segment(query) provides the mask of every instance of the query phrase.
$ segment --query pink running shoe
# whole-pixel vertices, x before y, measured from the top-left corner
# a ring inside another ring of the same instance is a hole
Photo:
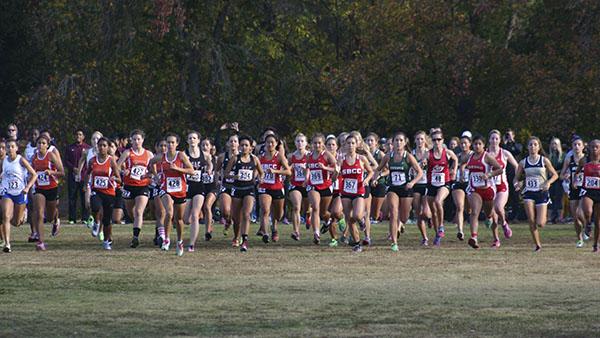
[[[496,239],[492,241],[491,248],[495,249],[499,248],[501,244],[500,243],[499,239]]]
[[[46,251],[46,247],[44,242],[38,242],[36,245],[36,251]]]
[[[510,239],[511,238],[513,233],[511,228],[510,228],[509,224],[505,222],[503,226],[502,226],[505,238],[508,239]]]

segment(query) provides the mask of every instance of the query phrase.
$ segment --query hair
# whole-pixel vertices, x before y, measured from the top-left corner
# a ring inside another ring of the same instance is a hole
[[[96,138],[94,137],[102,138],[104,135],[99,131],[94,131],[91,136],[91,138]]]
[[[312,136],[311,140],[313,143],[315,139],[323,139],[321,140],[325,141],[325,135],[321,133],[316,133]]]
[[[161,138],[157,139],[154,145],[156,149],[160,144],[162,142],[166,140],[164,138]]]
[[[392,142],[392,146],[394,141],[397,137],[402,137],[404,140],[405,144],[404,149],[408,151],[410,150],[408,144],[408,139],[405,133],[400,131],[395,133],[391,139]]]
[[[279,137],[275,134],[271,134],[267,135],[264,139],[265,143],[268,138],[272,138],[274,139],[277,146],[279,145],[280,141]]]
[[[553,142],[557,140],[559,145],[557,150],[558,152],[558,158],[560,159],[562,156],[563,151],[562,148],[562,144],[559,138],[557,137],[552,137],[550,141],[548,146],[549,152],[552,155],[551,147]]]
[[[50,142],[51,142],[50,138],[45,135],[42,135],[38,136],[38,137],[35,142],[36,142],[36,144],[38,143],[40,139],[44,139],[48,145],[49,146],[50,146]]]
[[[132,138],[136,135],[138,135],[143,139],[145,139],[145,133],[140,129],[134,129],[130,134],[130,138]]]
[[[16,124],[15,123],[11,123],[7,126],[7,130],[11,127],[15,127],[15,128],[18,132],[18,128]]]
[[[170,132],[166,134],[164,138],[166,140],[170,137],[175,137],[176,139],[176,141],[179,145],[180,141],[180,137],[176,134],[172,132]]]
[[[210,137],[206,137],[202,139],[200,143],[205,142],[203,141],[208,141],[211,146],[215,144],[214,143],[213,141]]]
[[[351,136],[355,138],[357,142],[357,147],[356,152],[364,156],[367,152],[371,152],[367,149],[365,149],[365,145],[364,141],[360,132],[356,130],[352,131],[351,131],[348,137],[352,137]]]
[[[419,135],[423,135],[425,140],[425,146],[426,148],[430,148],[431,146],[431,139],[424,130],[420,130],[415,133],[414,138],[415,140]],[[416,146],[416,141],[415,143],[415,148]]]
[[[112,141],[113,143],[113,141],[106,137],[102,136],[99,140],[98,138],[97,144],[99,144],[101,142],[106,142],[108,146],[109,145],[110,145]]]
[[[532,141],[537,141],[539,146],[539,154],[543,156],[547,157],[547,156],[543,148],[541,140],[536,136],[532,136],[528,139],[527,144],[528,144]]]
[[[301,133],[300,133],[296,134],[296,135],[294,139],[295,140],[299,138],[305,138],[303,139],[307,140],[307,136],[306,138],[305,134]]]
[[[373,137],[376,141],[377,142],[379,142],[380,138],[379,135],[373,132],[369,132],[365,138]]]
[[[490,137],[494,134],[496,134],[500,137],[498,138],[502,138],[502,135],[500,131],[496,129],[492,129],[492,131],[491,129],[488,135],[488,137]]]
[[[188,136],[191,134],[196,134],[196,135],[199,140],[202,140],[202,136],[201,135],[198,131],[194,130],[191,130],[186,133],[187,137]]]
[[[450,142],[454,141],[458,144],[460,144],[460,140],[459,137],[453,136],[450,140]]]
[[[249,135],[243,135],[238,137],[239,142],[241,145],[241,142],[245,140],[248,141],[251,146],[252,146],[252,145],[254,141]]]
[[[485,147],[486,142],[485,138],[482,135],[478,134],[474,136],[472,140],[472,143],[475,143],[477,141],[481,141],[484,145]]]
[[[430,136],[432,139],[434,135],[441,135],[442,138],[444,138],[444,136],[443,132],[441,128],[432,128],[429,136]]]

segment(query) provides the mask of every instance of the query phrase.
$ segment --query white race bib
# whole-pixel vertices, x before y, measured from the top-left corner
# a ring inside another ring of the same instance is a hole
[[[469,169],[467,169],[465,168],[462,173],[462,181],[464,182],[468,182],[470,177],[470,173]]]
[[[573,173],[572,178],[573,181],[575,186],[577,187],[581,187],[583,185],[583,181],[584,177],[583,173],[580,173],[576,175],[577,174]]]
[[[310,181],[312,185],[319,185],[324,183],[323,178],[323,174],[322,170],[316,169],[318,170],[311,170],[310,173]]]
[[[358,181],[357,179],[345,178],[343,181],[343,192],[353,194],[357,194],[358,188]]]
[[[335,192],[335,190],[339,190],[339,180],[337,179],[333,181],[332,184],[332,188]]]
[[[166,183],[167,193],[180,192],[182,191],[182,178],[180,177],[166,177]]]
[[[49,186],[50,184],[50,176],[45,172],[37,172],[37,185],[40,186]]]
[[[304,168],[305,170],[305,165],[301,164],[294,164],[294,180],[297,182],[301,182],[305,181],[305,175]]]
[[[391,171],[391,181],[393,186],[400,186],[405,184],[406,182],[406,176],[404,172],[393,171],[392,173]]]
[[[485,176],[484,178],[485,173],[479,172],[474,172],[476,173],[471,173],[470,177],[472,186],[475,188],[480,188],[486,186],[486,181]]]
[[[202,183],[205,184],[209,184],[213,182],[214,180],[214,179],[213,175],[209,175],[208,173],[203,173],[202,176]]]
[[[275,174],[274,174],[271,172],[269,172],[265,171],[264,176],[263,182],[266,184],[275,184]]]
[[[526,177],[525,182],[525,189],[529,191],[539,191],[540,189],[541,184],[541,180],[539,177],[535,176],[533,177]]]
[[[97,189],[107,189],[109,186],[109,177],[101,176],[95,176],[93,180],[93,187]]]
[[[247,169],[239,169],[238,174],[238,180],[241,181],[247,182],[252,180],[253,178],[253,170]]]
[[[585,188],[590,189],[600,189],[600,178],[598,177],[585,177]]]
[[[198,170],[195,170],[193,175],[189,175],[188,178],[188,180],[195,182],[202,182],[202,172]]]
[[[431,183],[432,185],[438,187],[442,186],[446,183],[445,180],[445,174],[442,172],[435,172],[431,174],[432,183],[431,181]]]
[[[492,178],[493,183],[496,185],[500,185],[502,182],[502,175],[497,175]]]
[[[133,166],[130,171],[130,178],[134,180],[141,180],[144,175],[146,174],[147,168],[143,166],[137,165],[135,166]]]

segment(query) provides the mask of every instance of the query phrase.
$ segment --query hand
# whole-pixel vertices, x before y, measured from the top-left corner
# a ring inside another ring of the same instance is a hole
[[[29,190],[28,186],[27,188],[26,186],[22,191],[23,194],[26,195],[28,194]]]
[[[551,186],[547,183],[549,182],[545,182],[545,183],[540,186],[542,187],[540,187],[542,191],[547,191],[549,190],[549,186]]]
[[[238,122],[234,122],[230,124],[230,129],[232,129],[239,132],[239,126]]]
[[[130,174],[130,170],[128,169],[127,169],[123,170],[124,177],[125,176],[126,176]]]
[[[515,191],[520,191],[521,189],[521,185],[523,185],[519,182],[514,182]]]
[[[408,182],[405,187],[406,191],[407,190],[413,189],[414,185],[412,182]]]
[[[378,180],[373,180],[371,183],[371,184],[373,187],[377,187],[378,183]]]
[[[319,161],[318,166],[320,169],[324,169],[325,167],[326,166],[322,163],[320,162]]]
[[[178,171],[177,170],[180,168],[174,163],[170,163],[170,169]]]

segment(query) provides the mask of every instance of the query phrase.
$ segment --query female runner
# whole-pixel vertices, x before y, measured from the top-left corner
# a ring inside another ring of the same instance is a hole
[[[561,176],[565,182],[567,182],[570,212],[573,218],[577,238],[576,247],[581,249],[584,245],[584,240],[582,226],[585,222],[585,218],[580,207],[581,195],[581,188],[583,184],[583,172],[577,173],[577,169],[581,161],[585,156],[583,151],[584,147],[583,139],[577,137],[572,140],[572,151],[567,154],[564,161]]]
[[[220,173],[221,181],[221,187],[219,195],[219,206],[222,216],[225,220],[224,229],[224,235],[227,236],[227,232],[233,221],[231,212],[232,200],[232,188],[234,180],[234,173],[228,172],[225,171],[231,159],[236,159],[239,152],[239,139],[237,135],[231,135],[227,142],[226,151],[218,156],[215,172]],[[239,223],[233,223],[234,229],[234,235],[232,241],[232,247],[238,247],[240,238],[239,229]]]
[[[289,192],[288,192],[290,201],[292,205],[292,220],[293,230],[291,236],[293,240],[298,241],[300,238],[300,226],[301,214],[305,214],[308,208],[307,192],[305,186],[303,185],[306,180],[305,173],[308,153],[306,149],[307,145],[307,140],[305,135],[300,133],[295,136],[295,144],[296,150],[292,153],[288,155],[288,164],[290,162],[291,172]]]

